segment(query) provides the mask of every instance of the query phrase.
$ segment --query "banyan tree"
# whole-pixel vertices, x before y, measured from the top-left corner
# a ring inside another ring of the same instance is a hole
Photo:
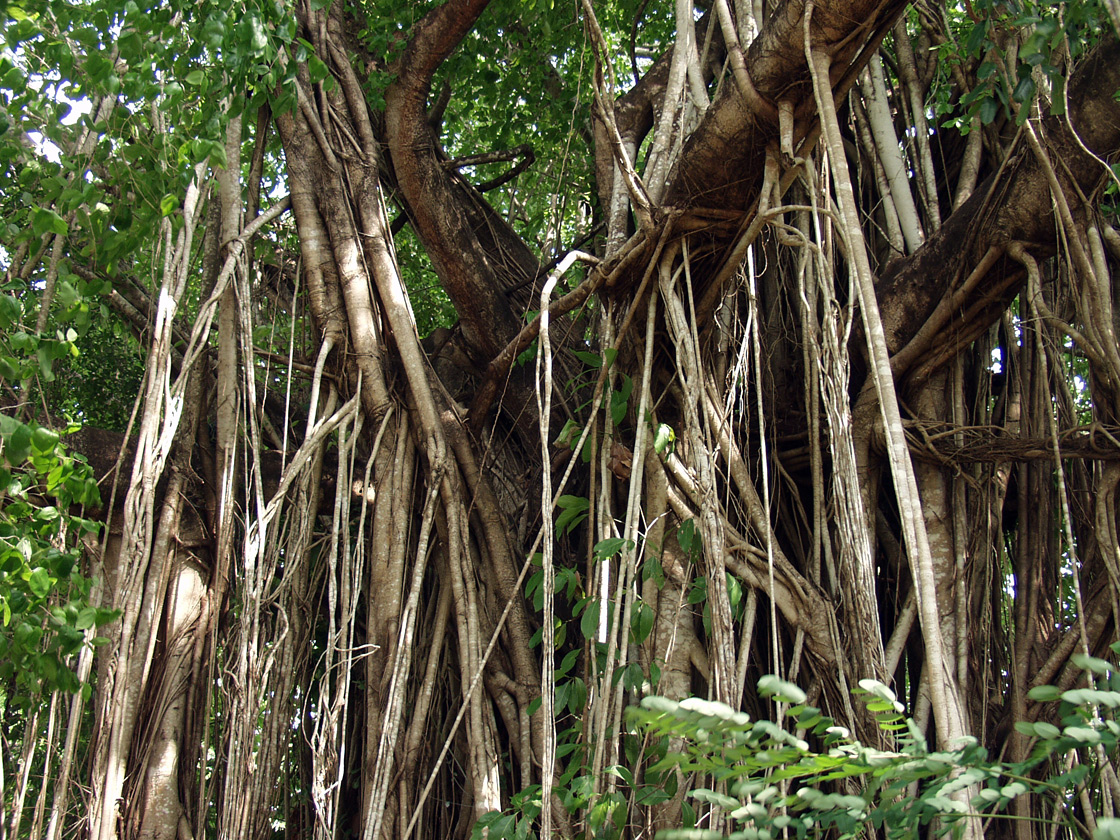
[[[0,71],[4,297],[0,360],[7,476],[35,475],[4,492],[6,682],[2,837],[469,838],[487,813],[518,812],[537,837],[643,837],[697,817],[687,773],[665,774],[653,796],[641,782],[652,748],[624,712],[647,695],[707,698],[765,720],[781,712],[755,685],[776,674],[864,744],[891,751],[894,737],[853,693],[866,678],[892,688],[934,750],[972,738],[1008,763],[1028,757],[1033,741],[1018,723],[1059,722],[1032,687],[1083,687],[1085,657],[1108,658],[1120,604],[1120,242],[1114,160],[1120,149],[1120,12],[1114,3],[860,0],[446,0],[242,0],[219,3],[22,0],[9,6]],[[73,466],[69,453],[85,454],[101,490],[50,508],[63,520],[36,554],[18,542],[30,511],[58,489],[37,457]],[[1095,768],[1068,803],[1085,830],[1112,814],[1120,783],[1105,749],[1053,757]],[[1025,794],[1008,805],[1009,820],[966,823],[969,836],[1051,837],[1051,805]],[[51,432],[76,419],[86,427],[56,444]]]

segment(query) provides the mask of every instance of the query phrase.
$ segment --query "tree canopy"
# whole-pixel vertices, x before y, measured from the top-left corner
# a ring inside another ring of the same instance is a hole
[[[237,0],[233,3],[8,1],[0,43],[0,576],[0,837],[634,837],[664,830],[847,836],[944,821],[970,837],[1118,836],[1114,668],[1120,598],[1120,231],[1120,10],[1115,1],[902,0]]]

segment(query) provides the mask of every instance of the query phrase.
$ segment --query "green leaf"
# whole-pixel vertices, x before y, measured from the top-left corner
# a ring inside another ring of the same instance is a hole
[[[59,439],[59,435],[55,432],[45,427],[40,426],[35,428],[32,434],[31,441],[34,451],[39,454],[46,455],[52,453]]]
[[[1096,689],[1081,688],[1069,690],[1062,693],[1061,698],[1072,705],[1088,708],[1096,706],[1105,706],[1111,709],[1120,708],[1120,692],[1096,690]]]
[[[678,543],[683,550],[691,553],[695,545],[699,549],[699,536],[696,530],[695,521],[691,518],[682,522],[677,531],[677,537]]]
[[[972,27],[969,32],[966,42],[966,49],[969,54],[978,54],[987,39],[987,35],[989,23],[988,19],[983,19]]]
[[[1042,739],[1051,740],[1058,738],[1062,731],[1056,726],[1050,723],[1043,721],[1034,722],[1034,731],[1036,736]]]
[[[32,232],[37,238],[49,233],[65,236],[69,230],[65,220],[54,211],[48,208],[40,207],[35,210],[32,221]]]
[[[1033,99],[1036,89],[1036,85],[1032,76],[1029,75],[1019,80],[1012,94],[1012,99],[1017,102],[1025,104]]]
[[[603,358],[597,353],[590,353],[587,351],[571,351],[572,355],[577,357],[580,362],[585,364],[589,367],[593,367],[597,370],[603,366]]]
[[[1000,109],[1001,104],[999,100],[993,96],[989,96],[983,100],[979,110],[979,115],[982,123],[985,125],[991,124],[998,114]]]
[[[667,450],[671,451],[671,447],[675,441],[675,432],[671,427],[665,424],[659,424],[655,431],[653,444],[655,451],[659,454],[664,454]]]
[[[785,681],[774,675],[765,675],[758,682],[759,693],[766,697],[770,697],[779,702],[784,702],[796,704],[804,704],[807,699],[807,694],[795,684]]]
[[[36,648],[43,631],[25,621],[20,623],[15,627],[13,635],[14,640],[20,645],[25,648],[30,649]]]
[[[622,538],[616,537],[602,540],[594,546],[593,551],[595,558],[599,561],[603,561],[618,554],[623,548],[628,546],[632,547],[632,541]]]
[[[579,656],[580,650],[572,650],[564,658],[560,666],[555,669],[554,678],[558,681],[566,676],[571,670]]]
[[[687,800],[681,803],[682,817],[682,821],[686,827],[694,827],[697,821],[697,815],[695,810]],[[677,838],[677,840],[697,840],[693,838]],[[665,838],[665,840],[674,840],[674,838]]]
[[[706,600],[707,594],[707,582],[706,578],[700,577],[694,580],[687,596],[687,602],[693,605],[702,603]]]
[[[572,448],[579,439],[582,432],[582,428],[580,424],[573,419],[568,419],[554,441],[554,445]]]
[[[252,14],[243,19],[243,25],[247,26],[249,30],[249,50],[255,55],[259,55],[264,52],[268,46],[268,38],[262,22],[257,15]]]
[[[976,798],[981,801],[981,807],[983,807],[983,803],[994,803],[1000,801],[1001,796],[998,790],[986,788],[979,791]]]
[[[1037,686],[1029,690],[1027,695],[1029,699],[1039,702],[1050,702],[1059,699],[1062,693],[1060,689],[1054,686],[1045,685],[1043,686]]]
[[[568,709],[572,714],[577,716],[582,715],[586,705],[588,694],[588,690],[584,681],[580,678],[576,677],[569,682]]]
[[[1068,726],[1063,731],[1064,736],[1082,744],[1090,745],[1094,745],[1101,742],[1101,731],[1087,726]]]
[[[330,76],[329,69],[325,63],[315,55],[310,55],[307,63],[310,79],[312,83],[319,83]]]
[[[740,804],[738,800],[728,796],[709,789],[699,788],[690,792],[690,796],[697,800],[709,803],[728,810],[737,808]]]
[[[0,330],[6,331],[19,321],[22,313],[22,308],[19,302],[13,295],[7,294],[0,294]]]
[[[628,376],[622,374],[622,384],[620,388],[614,390],[611,395],[611,414],[613,423],[617,426],[622,424],[627,414],[629,398],[631,394],[633,386],[632,379]]]
[[[632,772],[624,765],[612,765],[605,768],[605,773],[620,779],[627,785],[633,785],[634,781]]]
[[[79,302],[81,298],[79,293],[72,283],[67,280],[60,280],[57,285],[56,290],[56,296],[58,300],[65,309],[69,309]],[[74,338],[67,339],[72,342],[77,336],[75,333]]]
[[[50,593],[52,585],[52,581],[46,569],[40,567],[34,570],[31,574],[28,580],[28,586],[32,593],[38,598],[44,598]]]
[[[17,360],[12,357],[0,356],[0,378],[14,382],[23,378]]]
[[[613,683],[616,685],[621,678],[624,689],[632,691],[640,690],[645,681],[645,676],[640,665],[635,662],[622,668],[616,669]]]
[[[565,682],[555,686],[555,690],[553,704],[554,715],[560,713],[566,708],[570,689],[570,682]]]
[[[1064,115],[1066,111],[1065,89],[1064,80],[1058,79],[1052,84],[1051,103],[1049,110],[1050,116],[1057,116]]]
[[[1105,676],[1117,670],[1116,666],[1109,661],[1081,653],[1077,653],[1070,657],[1076,665],[1084,670],[1092,672],[1099,675]]]
[[[55,358],[50,347],[45,344],[40,344],[36,351],[36,357],[39,363],[40,375],[47,382],[53,382],[55,378],[53,371],[53,363]]]
[[[61,514],[57,507],[51,505],[47,505],[38,508],[35,515],[36,519],[41,521],[48,522],[54,521],[60,518]]]
[[[1097,827],[1093,835],[1093,840],[1120,840],[1120,819],[1114,818],[1098,818],[1097,823]]]
[[[728,600],[734,616],[738,618],[741,612],[737,609],[742,599],[743,590],[739,580],[730,573],[725,573],[726,585],[728,593]]]
[[[595,639],[598,631],[600,610],[600,602],[597,600],[592,600],[584,611],[580,622],[581,632],[584,638],[590,641]]]
[[[9,421],[9,423],[0,425],[4,439],[4,455],[9,464],[17,466],[23,463],[30,452],[32,434],[30,428],[16,420],[0,415],[1,420]],[[11,428],[3,429],[3,425],[7,425]]]
[[[638,805],[647,806],[653,806],[667,801],[672,798],[669,793],[660,788],[649,785],[644,785],[639,787],[635,794],[635,801]],[[665,832],[659,832],[658,837],[663,836]]]
[[[557,500],[557,506],[561,511],[560,515],[555,518],[555,530],[557,538],[570,532],[587,518],[590,505],[589,500],[584,497],[569,495],[562,495]]]
[[[876,708],[873,703],[868,703],[868,708],[872,711],[883,711],[892,710],[899,713],[904,712],[904,706],[899,702],[894,692],[887,686],[877,680],[871,679],[861,679],[859,685],[861,690],[881,700],[883,704]]]
[[[737,712],[728,705],[722,702],[709,700],[694,696],[683,699],[679,704],[679,709],[704,717],[739,723],[747,723],[750,719],[743,713]]]
[[[635,604],[631,614],[631,631],[633,635],[632,642],[639,645],[645,642],[652,631],[655,621],[655,615],[649,604],[639,600]]]

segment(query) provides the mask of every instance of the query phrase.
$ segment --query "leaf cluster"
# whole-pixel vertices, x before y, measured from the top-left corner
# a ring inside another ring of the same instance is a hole
[[[1120,708],[1120,681],[1111,662],[1079,656],[1076,663],[1086,670],[1088,687],[1063,691],[1050,685],[1031,690],[1032,700],[1056,703],[1060,727],[1045,721],[1018,723],[1016,729],[1034,740],[1028,759],[1015,763],[990,760],[985,749],[971,739],[951,749],[932,751],[889,688],[875,680],[862,680],[858,692],[884,732],[895,740],[892,751],[867,747],[850,738],[848,731],[807,703],[800,688],[770,675],[759,680],[759,693],[782,704],[784,726],[765,720],[756,721],[720,703],[694,698],[677,701],[651,695],[630,711],[630,720],[644,733],[685,745],[649,768],[656,773],[672,768],[712,780],[714,787],[691,790],[692,799],[724,812],[733,830],[726,834],[693,826],[659,833],[659,840],[768,840],[779,836],[855,838],[870,824],[890,837],[917,837],[931,825],[939,835],[961,833],[964,817],[1007,819],[1009,802],[1031,793],[1052,803],[1041,811],[1062,815],[1076,835],[1082,830],[1064,807],[1084,784],[1100,791],[1098,756],[1115,757],[1120,730],[1115,711]],[[1118,826],[1104,820],[1094,836],[1106,839]],[[1073,763],[1051,761],[1072,751],[1079,756]]]
[[[97,483],[88,464],[66,450],[57,432],[0,413],[0,547],[0,680],[8,687],[3,690],[5,704],[26,705],[32,697],[57,690],[76,691],[81,686],[68,661],[85,643],[98,644],[92,630],[113,620],[117,612],[91,604],[92,580],[80,571],[81,538],[98,534],[101,525],[83,515],[84,508],[100,505]]]
[[[1037,96],[1043,93],[1050,115],[1064,114],[1067,67],[1098,41],[1105,30],[1106,15],[1098,3],[1055,4],[1025,0],[1007,3],[990,0],[978,0],[968,6],[968,15],[958,14],[954,25],[964,48],[950,59],[980,62],[975,71],[976,86],[964,93],[959,103],[965,109],[965,118],[957,120],[963,128],[976,115],[985,126],[1001,115],[1012,118],[1020,125],[1025,121]]]
[[[1011,801],[1031,794],[1046,801],[1035,813],[1055,814],[1076,835],[1085,832],[1072,810],[1064,808],[1085,788],[1100,793],[1102,761],[1115,759],[1120,738],[1120,676],[1114,663],[1081,655],[1074,659],[1086,672],[1086,687],[1064,690],[1045,685],[1030,692],[1043,714],[1054,713],[1061,726],[1043,720],[1018,723],[1017,730],[1032,739],[1029,757],[1021,762],[994,761],[973,738],[949,749],[932,750],[890,688],[874,680],[863,680],[855,691],[894,747],[889,750],[865,746],[811,704],[801,688],[772,675],[758,681],[758,694],[773,701],[777,720],[757,720],[722,703],[693,697],[678,701],[652,694],[626,712],[630,730],[625,742],[627,758],[641,773],[621,764],[607,769],[630,790],[593,797],[585,769],[573,767],[557,780],[557,794],[571,812],[590,807],[586,837],[619,837],[630,818],[629,809],[666,801],[677,791],[677,780],[693,778],[709,785],[692,787],[682,810],[684,826],[657,833],[658,840],[770,840],[774,838],[860,838],[869,824],[889,837],[959,836],[967,818],[1008,820]],[[475,837],[529,839],[540,810],[540,787],[536,785],[514,796],[509,810],[487,814],[475,826]],[[1120,820],[1100,819],[1093,840],[1120,838]],[[703,827],[705,811],[724,816],[727,832]],[[1054,761],[1073,752],[1076,760]]]

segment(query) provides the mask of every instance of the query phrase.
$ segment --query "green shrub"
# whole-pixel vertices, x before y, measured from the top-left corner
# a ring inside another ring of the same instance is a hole
[[[81,536],[97,534],[101,525],[84,516],[84,508],[100,504],[97,483],[88,464],[67,452],[57,432],[0,413],[0,633],[0,682],[3,707],[21,706],[54,690],[77,691],[81,685],[69,664],[84,643],[98,643],[91,630],[115,618],[115,611],[91,605],[89,598],[93,581],[80,573]]]
[[[583,810],[589,837],[619,838],[630,821],[624,809],[663,802],[676,788],[677,770],[694,783],[683,811],[685,826],[657,833],[657,840],[770,840],[774,838],[855,838],[871,826],[889,838],[961,834],[965,818],[1016,819],[1007,806],[1018,797],[1037,796],[1031,811],[1048,836],[1056,819],[1071,837],[1087,837],[1086,815],[1077,813],[1086,792],[1093,808],[1101,812],[1102,762],[1115,760],[1120,729],[1120,676],[1111,662],[1081,655],[1074,660],[1086,673],[1085,686],[1064,691],[1048,685],[1029,692],[1057,722],[1022,722],[1015,727],[1033,743],[1027,761],[1014,763],[992,760],[973,738],[949,750],[933,751],[889,688],[873,680],[862,680],[857,693],[896,748],[889,750],[869,748],[852,739],[848,731],[807,703],[804,691],[771,675],[759,681],[759,693],[775,702],[781,723],[754,719],[721,703],[693,697],[678,701],[650,695],[626,713],[632,732],[649,743],[639,785],[627,767],[612,768],[632,795],[611,794],[593,802],[585,795],[576,796],[562,785],[587,781],[586,775],[566,773],[556,792],[570,810]],[[476,837],[528,839],[540,808],[540,788],[536,787],[515,796],[508,812],[488,814],[475,828]],[[1098,819],[1093,840],[1120,840],[1120,819]]]

